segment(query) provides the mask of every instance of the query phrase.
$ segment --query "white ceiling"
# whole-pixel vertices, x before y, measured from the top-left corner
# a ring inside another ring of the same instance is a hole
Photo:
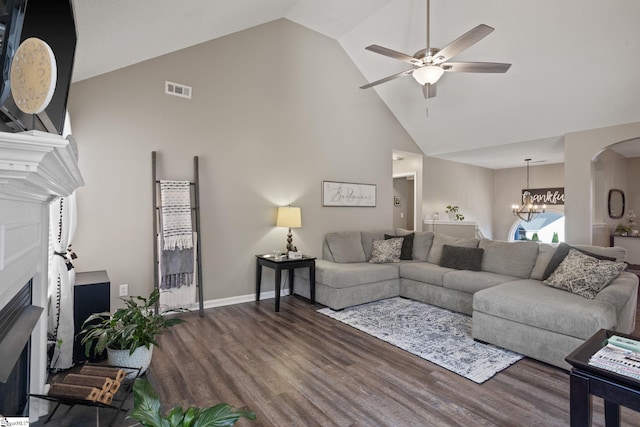
[[[409,76],[366,90],[375,90],[425,154],[495,169],[522,165],[524,157],[552,163],[563,162],[563,135],[570,132],[640,121],[640,24],[640,0],[431,0],[431,46],[440,48],[481,23],[495,27],[494,32],[458,56],[457,60],[513,63],[507,74],[446,73],[438,84],[438,97],[426,101],[418,84]],[[378,44],[410,55],[425,47],[426,0],[184,0],[179,2],[164,0],[73,0],[79,36],[74,77],[78,81],[280,18],[285,18],[337,40],[365,77],[362,84],[408,69],[407,64],[364,50],[367,45]],[[640,145],[627,143],[626,156],[636,156],[637,151],[629,148]]]

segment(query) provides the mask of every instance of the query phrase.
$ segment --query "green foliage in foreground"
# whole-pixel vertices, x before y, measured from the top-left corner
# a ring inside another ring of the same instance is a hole
[[[192,407],[185,410],[181,407],[175,407],[165,417],[161,413],[161,405],[157,394],[151,385],[147,380],[137,378],[134,383],[134,409],[130,416],[146,427],[222,427],[233,426],[241,416],[252,421],[256,419],[255,413],[234,407],[225,403],[220,403],[207,409]]]

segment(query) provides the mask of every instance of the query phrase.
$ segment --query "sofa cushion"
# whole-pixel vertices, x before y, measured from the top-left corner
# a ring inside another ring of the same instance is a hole
[[[388,280],[398,279],[399,275],[398,268],[398,264],[383,264],[357,263],[335,263],[323,260],[316,260],[316,268],[315,270],[316,282],[326,285],[333,288],[345,288]],[[309,280],[309,276],[308,269],[296,269],[296,274]]]
[[[582,296],[586,298],[593,299],[597,293],[610,284],[626,267],[626,263],[603,260],[599,260],[593,257],[586,255],[575,249],[570,249],[569,253],[548,279],[543,282],[544,284],[569,291]]]
[[[413,258],[420,261],[426,262],[431,248],[433,243],[434,237],[434,232],[417,232],[414,234],[413,249]]]
[[[385,234],[384,237],[385,239],[389,239],[397,237],[401,237],[404,239],[402,245],[400,256],[400,260],[413,260],[413,242],[415,234],[413,233],[409,233],[407,234],[399,235],[395,235]]]
[[[529,278],[537,258],[538,254],[538,243],[527,241],[505,242],[507,241],[496,241],[488,239],[482,239],[478,246],[484,249],[484,254],[482,262],[482,270],[490,272],[522,278]]]
[[[551,259],[556,250],[556,246],[548,245],[550,244],[539,243],[538,254],[536,261],[532,270],[530,278],[537,280],[543,280],[545,270]]]
[[[563,242],[557,247],[546,268],[543,276],[543,280],[548,279],[550,275],[554,272],[564,259],[572,248],[576,249],[585,254],[601,260],[618,261],[623,261],[626,256],[626,251],[624,251],[624,256],[622,259],[618,259],[618,251],[607,251],[602,249],[614,249],[612,248],[604,248],[598,249],[598,247],[585,245],[583,246],[577,246],[573,247]],[[624,248],[615,248],[619,250]]]
[[[442,286],[443,284],[443,276],[447,273],[455,270],[437,265],[423,262],[408,262],[400,264],[400,277],[426,283],[431,285]]]
[[[366,260],[362,245],[360,232],[346,231],[344,232],[336,232],[327,234],[326,238],[329,249],[335,262],[342,263],[365,262]]]
[[[443,245],[442,256],[441,255],[440,266],[450,268],[461,270],[480,271],[482,264],[484,249],[480,248],[476,248],[460,247],[448,245]]]
[[[626,261],[627,252],[625,248],[621,247],[608,247],[588,245],[573,245],[572,247],[586,254],[594,257],[598,259],[609,260],[610,257],[612,261],[622,262]]]
[[[443,277],[443,287],[471,294],[484,289],[505,283],[511,282],[519,279],[512,276],[501,275],[494,273],[480,271],[458,270],[456,271],[447,272]]]
[[[427,262],[434,264],[439,264],[441,259],[442,249],[445,244],[454,246],[465,247],[478,247],[478,239],[461,238],[438,233],[434,235],[433,243],[427,257]]]
[[[400,261],[401,251],[404,239],[400,237],[401,238],[394,238],[382,240],[374,240],[372,250],[371,257],[368,262],[371,263],[396,263]]]
[[[495,286],[476,292],[473,298],[473,309],[486,314],[549,331],[586,340],[601,328],[612,329],[617,325],[617,319],[615,307],[607,302],[596,299],[590,300],[577,295],[544,285],[539,281],[528,279],[524,279]]]
[[[369,260],[371,257],[372,246],[374,240],[384,240],[384,235],[390,231],[386,230],[378,230],[376,231],[363,231],[359,234],[361,234],[361,242],[363,250],[365,254],[365,260]]]

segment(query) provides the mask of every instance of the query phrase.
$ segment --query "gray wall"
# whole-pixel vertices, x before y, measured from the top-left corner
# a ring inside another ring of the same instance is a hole
[[[438,212],[441,220],[447,219],[445,212],[447,205],[457,205],[467,221],[475,221],[482,232],[487,238],[492,238],[492,219],[494,212],[494,205],[493,182],[494,170],[430,157],[424,157],[424,170],[423,185],[424,189],[423,202],[423,219],[428,220],[433,219],[433,213]]]
[[[78,191],[79,223],[73,246],[80,258],[74,263],[78,271],[107,270],[112,283],[112,296],[116,297],[118,284],[129,283],[131,295],[150,293],[153,284],[151,150],[159,151],[158,176],[164,179],[192,179],[194,154],[200,157],[203,274],[205,301],[251,295],[254,291],[254,255],[285,247],[286,229],[274,228],[276,206],[291,204],[302,207],[303,228],[294,230],[294,244],[305,253],[320,256],[323,234],[336,230],[386,228],[392,227],[392,150],[421,152],[374,92],[357,89],[365,80],[336,41],[286,20],[279,20],[78,83],[72,84],[69,107],[73,132],[79,144],[81,169],[87,185]],[[376,184],[378,204],[375,208],[322,208],[321,203],[321,183],[323,179]],[[192,101],[164,95],[165,79],[194,87]],[[264,290],[273,289],[273,276],[266,274]]]

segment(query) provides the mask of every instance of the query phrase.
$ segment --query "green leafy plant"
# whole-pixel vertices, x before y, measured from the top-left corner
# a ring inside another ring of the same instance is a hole
[[[196,407],[191,407],[186,410],[179,406],[175,407],[165,416],[161,415],[161,405],[157,394],[151,385],[147,380],[138,378],[134,383],[133,389],[134,393],[134,409],[129,417],[138,421],[142,426],[149,427],[222,427],[233,426],[241,417],[251,420],[255,420],[256,416],[254,412],[236,408],[223,402],[205,409]]]
[[[537,232],[534,232],[531,239],[532,241],[539,242],[540,240]]]
[[[615,229],[615,232],[619,234],[629,234],[633,231],[632,230],[631,226],[629,226],[622,224],[618,224]]]
[[[453,213],[455,216],[455,220],[458,221],[463,221],[465,217],[459,211],[459,207],[456,205],[448,205],[447,204],[445,213],[450,214],[448,213]]]
[[[557,232],[554,232],[552,239],[552,243],[559,243],[559,237]]]
[[[89,357],[92,347],[96,356],[103,353],[106,348],[117,350],[129,350],[132,355],[136,348],[143,346],[150,348],[151,343],[158,347],[155,337],[170,327],[183,322],[183,319],[167,317],[161,314],[155,314],[153,309],[160,297],[160,291],[156,288],[148,298],[137,296],[132,296],[120,299],[125,302],[126,307],[118,309],[115,313],[99,313],[89,316],[83,324],[83,330],[78,334],[82,336],[81,344],[85,345],[85,355]],[[185,310],[171,310],[167,312],[180,312]]]

